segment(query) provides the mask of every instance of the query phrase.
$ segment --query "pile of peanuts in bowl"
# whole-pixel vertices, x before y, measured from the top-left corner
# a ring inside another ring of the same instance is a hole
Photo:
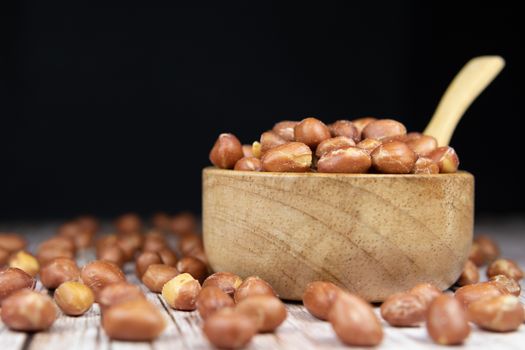
[[[94,217],[81,217],[60,225],[55,235],[39,244],[34,254],[28,251],[26,239],[15,233],[0,233],[0,287],[1,319],[4,325],[13,330],[25,332],[45,331],[51,328],[57,317],[82,316],[97,302],[102,328],[110,339],[128,341],[152,341],[164,333],[168,320],[161,308],[148,300],[144,291],[159,294],[165,307],[182,312],[197,311],[201,318],[202,332],[210,343],[220,348],[240,348],[249,344],[256,334],[273,332],[288,319],[287,309],[270,284],[257,276],[242,277],[227,271],[211,273],[206,256],[196,217],[187,212],[172,216],[160,213],[153,217],[151,228],[147,229],[138,215],[125,214],[114,221],[114,233],[98,236],[100,225]],[[524,309],[518,298],[523,271],[513,260],[501,258],[498,245],[487,236],[478,236],[474,240],[469,258],[452,291],[442,291],[428,283],[420,283],[407,291],[391,295],[382,303],[378,317],[370,303],[347,290],[328,281],[312,281],[304,290],[303,304],[313,317],[330,323],[336,336],[346,345],[371,346],[380,344],[384,337],[384,321],[394,327],[416,327],[425,325],[430,338],[438,344],[449,345],[464,343],[471,331],[471,324],[490,332],[515,332],[524,321]],[[78,267],[76,259],[78,252],[96,251],[96,259]],[[481,282],[478,267],[487,265],[487,281]],[[124,266],[135,273],[124,274]]]
[[[217,168],[246,171],[281,172],[355,173],[410,174],[424,174],[453,173],[457,171],[459,164],[459,159],[454,149],[448,146],[438,147],[437,141],[434,137],[416,132],[407,133],[406,127],[398,121],[391,119],[378,119],[369,117],[352,120],[340,120],[328,125],[315,118],[310,117],[299,121],[280,121],[272,129],[261,134],[259,141],[243,145],[235,135],[228,133],[220,134],[209,155],[210,160]]]

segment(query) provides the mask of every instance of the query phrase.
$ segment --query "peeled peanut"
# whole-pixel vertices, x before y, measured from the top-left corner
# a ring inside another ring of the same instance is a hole
[[[474,238],[474,244],[477,244],[485,262],[492,262],[497,259],[500,255],[500,250],[496,242],[486,235],[480,235]]]
[[[478,326],[489,331],[502,332],[516,331],[524,321],[524,309],[517,297],[510,295],[503,295],[494,297],[486,298],[471,303],[468,308],[468,314],[469,320]]]
[[[269,283],[260,278],[256,276],[250,276],[245,279],[237,288],[234,293],[234,299],[237,304],[242,300],[256,295],[264,295],[277,296],[275,292]]]
[[[488,282],[481,282],[483,283],[472,284],[464,286],[460,288],[455,291],[455,296],[458,301],[466,308],[471,303],[475,301],[483,298],[488,297],[498,296],[504,294],[500,286],[494,283]]]
[[[383,336],[383,330],[380,322],[369,303],[357,296],[346,292],[339,292],[328,313],[328,319],[338,337],[343,343],[353,346],[375,346],[381,343]]]
[[[424,321],[427,308],[424,301],[421,300],[417,295],[406,292],[402,292],[388,296],[381,306],[381,315],[390,325],[398,327],[409,327],[418,325]]]
[[[205,319],[212,314],[221,309],[227,307],[233,307],[235,304],[234,300],[227,294],[225,293],[219,288],[215,286],[209,286],[202,289],[197,298],[196,304],[198,312],[203,319]]]
[[[125,302],[138,299],[145,300],[146,298],[144,294],[138,286],[127,282],[119,282],[117,283],[111,284],[103,288],[100,293],[98,300],[98,303],[103,310],[104,310],[111,306],[119,304]]]
[[[328,126],[332,137],[344,136],[349,138],[356,142],[360,141],[360,133],[358,129],[351,121],[347,120],[339,120],[329,125]]]
[[[262,163],[260,159],[253,157],[244,157],[239,160],[235,163],[234,170],[243,171],[261,171],[262,169]]]
[[[380,140],[382,140],[394,137],[406,135],[406,130],[405,126],[401,123],[397,121],[390,119],[382,119],[371,122],[363,129],[361,137],[364,139],[369,138]]]
[[[158,308],[146,300],[136,299],[114,305],[106,309],[102,315],[102,326],[108,336],[112,339],[131,341],[150,341],[156,338],[162,333],[166,326],[165,320]]]
[[[432,160],[428,158],[424,157],[419,157],[415,163],[412,172],[415,174],[438,174],[439,172],[439,166]]]
[[[384,143],[375,149],[372,153],[372,163],[375,169],[382,173],[395,174],[406,174],[411,173],[417,160],[417,156],[405,143],[398,141],[392,141]]]
[[[68,281],[61,284],[54,292],[54,299],[56,303],[66,315],[74,316],[78,316],[83,314],[89,310],[94,302],[94,295],[91,289],[82,283],[74,281]]]
[[[319,158],[333,150],[344,148],[351,146],[355,146],[354,140],[348,137],[344,136],[337,136],[339,137],[334,137],[323,141],[317,146],[315,155]]]
[[[407,140],[405,142],[409,148],[413,150],[418,156],[426,156],[436,149],[438,146],[437,141],[434,137],[427,135],[418,135],[418,137],[413,139]]]
[[[95,260],[85,265],[81,271],[81,276],[82,282],[92,289],[95,295],[95,300],[98,301],[100,293],[105,287],[111,284],[126,281],[126,277],[120,268],[116,265],[110,262],[105,261]]]
[[[223,169],[232,169],[238,160],[243,157],[242,145],[238,139],[232,134],[224,133],[220,134],[211,151],[209,157],[210,161],[216,166]]]
[[[51,327],[56,318],[56,309],[52,300],[49,296],[27,289],[22,289],[10,295],[2,301],[1,318],[4,324],[9,328],[13,330],[29,332],[43,331]]]
[[[316,282],[311,282],[306,286],[305,291],[302,297],[303,304],[312,315],[322,320],[326,320],[328,316],[328,313],[338,293],[342,290],[333,283],[321,281],[314,281]]]
[[[178,275],[164,284],[162,291],[162,295],[169,306],[177,310],[185,310],[190,311],[196,309],[196,301],[201,289],[200,283],[187,273],[183,273]]]
[[[238,312],[232,308],[224,308],[210,315],[203,323],[203,332],[207,339],[215,346],[219,348],[235,349],[245,347],[257,332],[256,325],[250,317]]]
[[[205,263],[199,259],[191,256],[187,256],[179,260],[176,266],[177,270],[181,273],[188,273],[196,279],[202,282],[206,277],[208,272],[207,267]]]
[[[315,118],[309,118],[304,119],[297,124],[294,129],[294,140],[301,143],[305,144],[313,149],[320,143],[324,140],[329,139],[331,135],[329,128],[321,121]]]
[[[10,295],[21,289],[33,289],[36,282],[34,278],[22,270],[17,268],[2,268],[0,271],[0,302],[1,302]]]
[[[282,121],[275,124],[272,130],[276,133],[282,138],[288,142],[294,141],[294,130],[295,126],[299,123],[296,121]]]
[[[74,281],[80,279],[80,270],[76,264],[75,260],[68,258],[55,258],[42,267],[40,273],[40,279],[42,283],[46,288],[50,289],[54,289],[63,283],[69,281]]]
[[[455,173],[458,169],[459,163],[459,159],[454,149],[448,146],[443,146],[445,147],[440,147],[436,149],[426,156],[431,159],[437,163],[440,169],[440,173]]]
[[[516,296],[520,296],[521,292],[521,287],[519,283],[515,280],[508,277],[504,275],[495,275],[489,279],[489,282],[496,285],[497,286],[501,289],[503,293],[508,294],[510,294]]]
[[[258,141],[254,141],[252,144],[252,152],[253,156],[257,158],[261,158],[262,154],[261,149],[261,145]]]
[[[502,259],[502,258],[494,261],[488,266],[487,271],[487,277],[492,277],[498,275],[504,275],[508,277],[517,281],[521,280],[524,276],[523,272],[519,266],[515,261],[508,259]]]
[[[474,284],[479,282],[479,272],[477,267],[472,261],[468,260],[467,260],[464,265],[463,270],[457,282],[456,282],[459,286],[463,286],[471,284]]]
[[[318,172],[327,173],[366,173],[372,165],[372,161],[370,156],[366,151],[356,147],[348,147],[334,150],[323,155],[317,162],[317,168]]]
[[[443,345],[453,345],[460,344],[470,335],[470,327],[468,323],[467,316],[460,302],[452,296],[448,295],[441,295],[434,300],[429,307],[426,320],[427,331],[434,342]]]
[[[27,242],[23,237],[17,234],[11,233],[0,233],[0,248],[6,250],[11,253],[25,249]]]
[[[280,145],[287,143],[287,141],[276,133],[272,131],[267,131],[263,133],[262,132],[260,139],[261,149],[261,153],[263,154],[267,152],[269,150]]]
[[[409,290],[408,292],[415,295],[419,297],[421,301],[423,301],[425,305],[426,309],[434,299],[441,295],[442,295],[442,291],[432,284],[428,283],[419,283]]]
[[[179,274],[178,270],[174,267],[163,264],[151,264],[146,270],[142,277],[142,281],[147,288],[151,291],[155,293],[160,293],[165,283],[166,283]]]
[[[256,324],[258,332],[271,332],[278,328],[283,323],[287,316],[287,312],[283,303],[277,297],[270,295],[254,295],[241,300],[236,306],[236,311],[242,314],[249,316]]]
[[[271,149],[262,156],[262,167],[263,171],[276,172],[304,172],[309,171],[312,161],[312,151],[306,144],[298,142],[291,142]]]
[[[20,251],[10,256],[9,262],[9,266],[14,268],[18,268],[24,271],[33,277],[37,275],[40,269],[40,266],[37,259],[32,255],[25,251]]]

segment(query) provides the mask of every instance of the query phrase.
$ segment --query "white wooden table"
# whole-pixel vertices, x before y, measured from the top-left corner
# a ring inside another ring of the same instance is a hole
[[[37,350],[49,349],[53,350],[66,349],[70,350],[93,349],[213,349],[202,334],[200,317],[197,312],[185,312],[171,310],[158,295],[149,292],[142,286],[149,300],[156,304],[165,314],[168,326],[160,338],[150,343],[134,343],[109,340],[100,325],[100,312],[97,304],[86,314],[80,317],[60,316],[49,331],[31,334],[10,331],[0,321],[0,350],[32,349]],[[300,303],[288,303],[287,307],[289,314],[283,325],[273,334],[257,335],[247,349],[338,349],[347,347],[340,343],[333,332],[329,323],[320,321],[311,316]],[[486,221],[478,223],[476,232],[491,234],[500,244],[504,256],[515,259],[525,268],[525,219],[516,218],[502,221]],[[443,347],[433,344],[427,335],[425,327],[411,328],[393,328],[384,323],[385,335],[384,340],[379,349],[443,349]],[[469,349],[525,349],[525,325],[516,332],[505,334],[485,332],[473,327],[472,333],[462,348]],[[0,224],[0,231],[11,231],[21,233],[30,240],[30,248],[33,252],[39,242],[53,234],[57,225],[48,223],[38,224]],[[93,251],[80,252],[78,259],[80,265],[93,259]],[[133,266],[129,265],[125,267],[130,282],[139,283],[133,273]],[[522,292],[521,299],[525,303],[525,293]]]

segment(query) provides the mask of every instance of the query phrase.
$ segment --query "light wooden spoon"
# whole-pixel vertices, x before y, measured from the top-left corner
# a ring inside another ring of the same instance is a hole
[[[459,121],[467,109],[479,95],[496,77],[505,66],[505,62],[503,58],[499,56],[481,56],[472,59],[463,67],[450,84],[440,101],[434,114],[424,133],[436,138],[440,146],[444,146],[448,144]]]

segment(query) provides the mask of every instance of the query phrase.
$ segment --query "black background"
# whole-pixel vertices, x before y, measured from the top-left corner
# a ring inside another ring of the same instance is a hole
[[[404,122],[410,130],[423,130],[449,81],[468,59],[483,54],[500,54],[508,61],[505,70],[471,107],[460,124],[451,143],[460,155],[462,168],[476,174],[477,214],[524,212],[522,113],[524,75],[523,20],[518,9],[501,1],[489,7],[479,3],[461,8],[441,2],[423,6],[413,2],[319,2],[315,5],[278,2],[213,2],[200,6],[176,4],[159,6],[130,4],[97,6],[81,0],[62,3],[7,1],[1,4],[0,119],[0,219],[7,220],[66,217],[83,212],[111,216],[131,209],[146,215],[158,210],[200,210],[200,170],[209,164],[208,153],[219,132],[233,132],[247,144],[279,120],[315,116],[325,121],[369,115],[394,117]]]

